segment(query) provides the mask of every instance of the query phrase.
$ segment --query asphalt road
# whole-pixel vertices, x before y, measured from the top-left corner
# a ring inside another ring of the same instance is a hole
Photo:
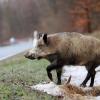
[[[0,61],[1,61],[15,55],[19,53],[23,52],[28,49],[32,48],[32,41],[30,40],[31,41],[21,42],[14,44],[8,46],[0,47]]]

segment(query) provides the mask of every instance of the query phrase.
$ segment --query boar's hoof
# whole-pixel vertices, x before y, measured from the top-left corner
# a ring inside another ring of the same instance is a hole
[[[86,84],[82,84],[84,83],[80,84],[80,87],[86,87]]]
[[[61,85],[61,81],[59,82],[58,80],[57,85]]]

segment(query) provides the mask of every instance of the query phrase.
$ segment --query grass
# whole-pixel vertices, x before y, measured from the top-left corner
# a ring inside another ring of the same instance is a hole
[[[49,80],[47,76],[46,69],[45,71],[47,64],[48,66],[49,62],[45,60],[39,60],[41,61],[33,60],[35,61],[29,60],[24,58],[23,54],[19,54],[21,55],[18,55],[9,59],[5,60],[1,62],[0,63],[0,100],[56,100],[59,98],[53,97],[44,93],[39,93],[41,92],[32,91],[29,87],[28,89],[27,84],[28,86],[39,83],[43,81],[47,81]]]

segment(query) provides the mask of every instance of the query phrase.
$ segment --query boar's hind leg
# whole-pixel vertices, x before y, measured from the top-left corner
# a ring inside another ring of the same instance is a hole
[[[89,80],[91,76],[89,72],[89,70],[85,79],[80,86],[85,87],[86,87],[86,84],[88,80]]]
[[[85,87],[86,85],[86,84],[91,77],[90,87],[93,87],[94,83],[94,80],[96,72],[94,67],[91,67],[88,71],[87,75],[85,79],[82,83],[81,86]]]
[[[58,68],[60,69],[56,69],[57,75],[57,80],[58,78],[57,84],[61,85],[59,84],[61,84],[61,80],[62,68]]]
[[[90,87],[93,87],[94,83],[94,80],[96,72],[94,68],[91,72],[91,78]]]

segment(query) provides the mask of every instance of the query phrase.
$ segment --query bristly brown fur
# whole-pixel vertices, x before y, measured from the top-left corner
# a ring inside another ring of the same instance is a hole
[[[100,63],[100,61],[98,61],[99,60],[95,58],[99,58],[100,56],[100,40],[99,40],[95,38],[90,36],[86,36],[78,33],[72,32],[74,33],[61,33],[61,35],[56,34],[49,36],[50,40],[50,41],[52,44],[52,48],[54,48],[63,56],[61,57],[70,58],[71,56],[75,56],[76,60],[76,64],[79,65],[83,65],[95,59]],[[66,61],[67,63],[67,60]]]
[[[52,79],[53,81],[51,71],[55,69],[56,69],[57,73],[58,83],[59,85],[61,82],[61,71],[63,66],[66,65],[84,65],[86,68],[88,72],[88,73],[85,79],[82,83],[81,85],[84,86],[86,86],[87,81],[91,78],[90,86],[92,87],[94,83],[95,73],[96,75],[95,69],[100,63],[100,40],[94,37],[90,36],[83,35],[79,33],[73,32],[66,32],[62,33],[57,33],[49,35],[43,35],[46,36],[42,38],[42,36],[38,41],[38,46],[35,54],[33,54],[26,56],[26,57],[30,59],[37,58],[45,58],[50,61],[51,64],[48,66],[47,67],[47,72],[48,76],[52,82]],[[30,54],[29,52],[28,54]]]
[[[70,33],[64,32],[66,33],[56,34],[52,35],[48,37],[49,41],[52,45],[51,47],[56,51],[59,53],[60,57],[60,61],[62,60],[64,66],[64,64],[69,65],[85,65],[87,70],[88,70],[88,73],[91,74],[91,77],[94,77],[95,75],[95,69],[100,63],[100,40],[97,39],[91,36],[88,36],[80,34],[75,32]],[[88,78],[86,78],[83,83],[84,87],[87,82]],[[91,81],[90,86],[93,86],[94,78],[92,78],[92,83]],[[90,77],[90,76],[86,76],[89,77]]]

